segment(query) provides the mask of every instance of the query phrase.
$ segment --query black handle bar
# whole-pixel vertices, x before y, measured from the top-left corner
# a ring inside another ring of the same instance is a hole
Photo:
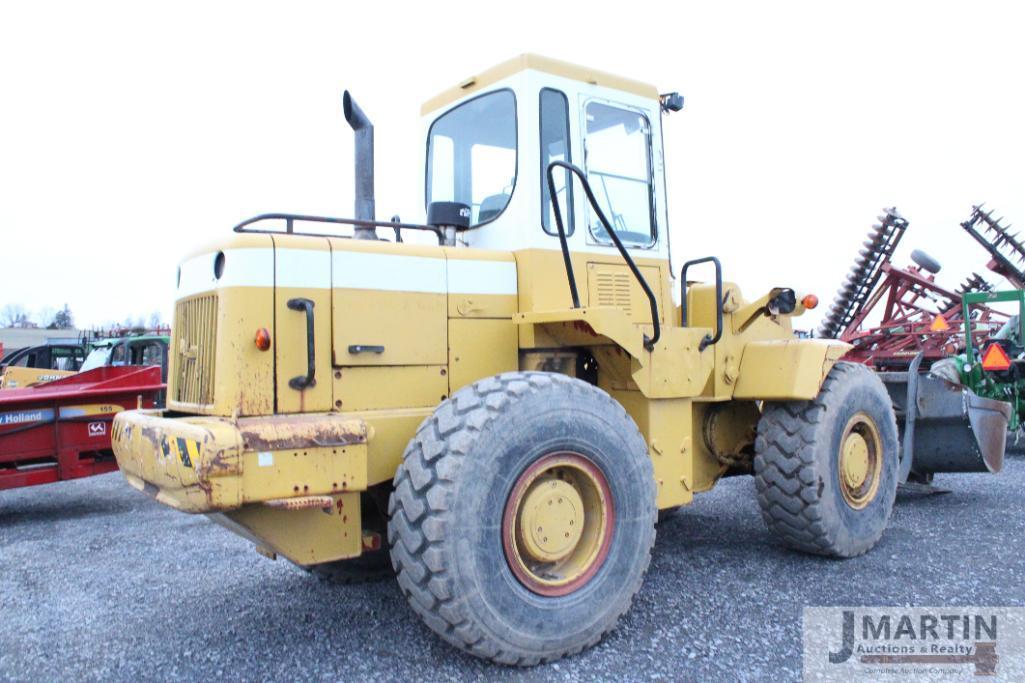
[[[555,188],[553,173],[554,167],[562,167],[576,175],[579,179],[590,205],[625,261],[647,297],[650,305],[653,328],[653,337],[644,336],[644,347],[649,351],[653,350],[661,335],[656,297],[617,234],[598,205],[587,179],[582,170],[573,164],[561,161],[552,161],[546,168],[549,191],[562,251],[574,308],[580,308],[580,304],[566,236]]]
[[[294,298],[287,301],[287,307],[292,310],[305,312],[307,332],[307,374],[293,377],[289,381],[289,387],[300,391],[315,385],[315,348],[314,301],[304,298]]]

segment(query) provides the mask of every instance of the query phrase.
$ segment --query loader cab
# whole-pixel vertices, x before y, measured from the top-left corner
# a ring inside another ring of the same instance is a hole
[[[540,249],[559,250],[559,240],[545,173],[551,161],[568,161],[584,170],[598,202],[622,241],[639,257],[668,259],[668,243],[660,105],[657,89],[649,85],[535,55],[524,55],[470,78],[423,104],[422,112],[426,143],[425,208],[433,202],[459,202],[470,207],[469,228],[459,233],[458,245],[503,250]],[[615,247],[586,200],[579,182],[570,183],[570,172],[556,168],[555,186],[572,252],[613,253]]]

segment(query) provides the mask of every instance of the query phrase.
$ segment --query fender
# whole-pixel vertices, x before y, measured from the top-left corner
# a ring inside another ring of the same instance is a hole
[[[852,346],[846,343],[828,339],[783,339],[751,342],[745,345],[739,368],[739,375],[733,397],[737,399],[776,400],[810,400],[817,395],[824,380],[833,366]]]

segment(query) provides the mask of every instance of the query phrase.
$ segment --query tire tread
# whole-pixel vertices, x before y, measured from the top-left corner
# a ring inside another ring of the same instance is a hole
[[[843,383],[864,382],[878,384],[877,390],[886,393],[878,377],[864,365],[841,361],[835,364],[825,380],[817,397],[813,400],[766,403],[758,426],[755,447],[755,480],[757,495],[763,518],[771,533],[791,548],[811,554],[839,557],[852,557],[865,553],[876,541],[861,547],[851,548],[841,542],[832,525],[826,522],[826,510],[821,493],[822,483],[818,481],[816,461],[820,458],[823,445],[817,443],[817,429],[833,405],[833,396]],[[896,435],[896,421],[891,411],[891,429]]]
[[[594,645],[609,631],[628,608],[649,566],[655,531],[655,483],[645,443],[636,426],[620,404],[605,392],[568,376],[541,372],[511,372],[484,379],[459,390],[422,423],[408,446],[395,476],[395,491],[389,504],[388,540],[392,550],[392,560],[399,586],[415,612],[443,639],[458,648],[483,658],[513,666],[530,666],[572,655]],[[488,634],[476,623],[465,601],[455,594],[452,581],[442,563],[432,556],[444,542],[449,518],[449,500],[461,460],[468,456],[476,439],[510,402],[556,386],[574,392],[588,391],[601,396],[608,406],[607,414],[620,423],[624,433],[637,435],[650,474],[647,478],[652,506],[652,522],[642,569],[635,583],[626,591],[605,627],[587,642],[541,656],[521,650]]]

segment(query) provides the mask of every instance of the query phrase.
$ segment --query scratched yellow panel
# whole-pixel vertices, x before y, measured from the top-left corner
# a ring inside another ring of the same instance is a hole
[[[362,549],[362,532],[359,493],[346,493],[335,496],[335,504],[328,512],[318,508],[294,510],[267,507],[260,504],[248,505],[225,514],[226,519],[240,526],[266,549],[277,553],[301,565],[307,565],[360,556]]]
[[[243,454],[242,481],[243,502],[252,502],[306,495],[321,495],[347,491],[361,490],[367,488],[366,444],[351,444],[346,446],[255,452],[250,450]]]

